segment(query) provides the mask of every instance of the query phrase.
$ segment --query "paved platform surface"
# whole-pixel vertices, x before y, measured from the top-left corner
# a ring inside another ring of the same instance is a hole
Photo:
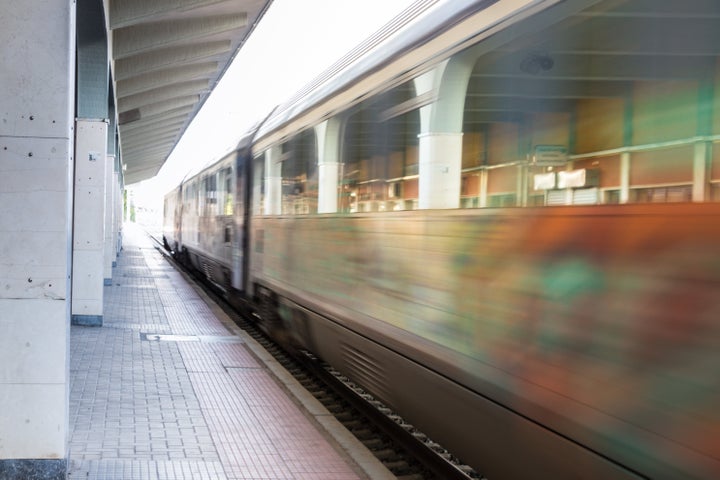
[[[112,285],[104,287],[104,323],[102,327],[71,327],[70,457],[69,480],[152,480],[293,479],[334,480],[393,477],[273,360],[231,322],[162,257],[142,230],[131,224],[124,228],[124,248],[113,271]]]

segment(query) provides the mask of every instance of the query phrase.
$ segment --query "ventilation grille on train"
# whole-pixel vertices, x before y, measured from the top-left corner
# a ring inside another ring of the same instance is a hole
[[[202,269],[207,279],[211,281],[215,281],[212,274],[212,268],[207,262],[203,261],[202,264]]]
[[[375,359],[369,356],[365,353],[346,343],[341,343],[341,350],[346,369],[347,376],[361,385],[380,400],[389,398],[389,390],[387,386],[387,377],[386,372],[382,365]]]

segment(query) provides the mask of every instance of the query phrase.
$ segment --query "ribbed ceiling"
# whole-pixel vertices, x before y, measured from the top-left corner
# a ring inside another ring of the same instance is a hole
[[[213,88],[272,0],[109,0],[108,22],[111,33],[112,70],[115,89],[122,160],[126,166],[125,183],[132,184],[154,176],[159,170]]]

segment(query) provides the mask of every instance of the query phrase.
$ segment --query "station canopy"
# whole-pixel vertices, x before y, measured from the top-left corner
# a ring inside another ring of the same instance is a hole
[[[109,0],[106,5],[119,132],[120,148],[125,169],[125,184],[131,184],[150,178],[158,172],[220,78],[269,6],[272,0]]]

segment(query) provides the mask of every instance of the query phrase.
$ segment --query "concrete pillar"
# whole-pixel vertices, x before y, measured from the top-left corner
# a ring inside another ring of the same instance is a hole
[[[111,189],[106,194],[110,197],[111,220],[109,233],[111,244],[111,267],[115,267],[120,246],[119,238],[119,234],[121,222],[122,194],[120,171],[120,158],[117,140],[117,131],[116,110],[114,104],[114,99],[108,94],[108,111],[109,117],[107,153],[110,158],[106,167]],[[106,230],[106,242],[108,232]]]
[[[72,306],[72,323],[76,325],[86,325],[101,326],[103,317],[104,251],[105,235],[104,231],[107,134],[108,122],[95,120],[78,120],[76,128],[75,189],[73,259]]]
[[[707,79],[700,82],[698,93],[698,120],[697,135],[703,138],[697,141],[694,146],[693,167],[693,175],[692,202],[703,202],[710,198],[710,186],[713,143],[705,137],[713,134],[714,116],[715,94],[714,82]]]
[[[315,128],[317,138],[318,152],[318,172],[319,177],[318,194],[318,213],[336,213],[338,209],[338,192],[340,167],[339,158],[340,132],[340,121],[335,118],[322,123]]]
[[[704,141],[695,142],[694,149],[693,170],[692,202],[704,202],[708,196],[709,186],[709,169],[708,165],[711,154],[712,143]]]
[[[461,179],[462,133],[427,133],[419,135],[419,209],[445,209],[458,208],[460,203]]]
[[[480,179],[479,192],[480,190],[479,199],[479,207],[483,208],[487,208],[488,192],[488,169],[483,169],[480,173]]]
[[[280,147],[272,147],[265,152],[265,186],[264,215],[280,215],[282,212],[282,160]]]
[[[620,181],[619,204],[626,204],[630,202],[630,184],[631,154],[629,151],[621,152],[620,163]],[[634,126],[634,106],[632,97],[629,94],[624,101],[623,128],[623,146],[628,147],[633,146]]]
[[[420,108],[421,132],[419,136],[419,209],[443,209],[458,208],[460,204],[462,157],[462,121],[467,87],[475,60],[474,54],[463,55],[461,54],[447,61],[415,80],[416,94],[421,95],[437,92],[437,101]]]
[[[620,186],[619,203],[624,204],[629,203],[630,187],[630,177],[631,155],[629,152],[622,152],[620,159]]]
[[[75,2],[70,1],[0,2],[0,18],[6,19],[0,31],[0,164],[0,325],[0,477],[5,480],[64,479],[67,471],[69,318],[70,294],[73,131],[75,79]]]
[[[114,155],[107,155],[105,169],[105,204],[104,227],[104,255],[103,282],[106,286],[112,284],[112,269],[116,254],[115,245],[114,226],[115,204],[114,169],[115,159]]]
[[[95,0],[77,0],[77,59],[76,138],[75,193],[72,296],[72,323],[82,325],[102,325],[103,297],[104,278],[111,279],[111,272],[105,272],[105,213],[107,201],[105,194],[108,182],[106,172],[108,152],[114,152],[115,126],[109,127],[110,114],[114,111],[109,93],[110,89],[109,51],[103,3]]]
[[[122,240],[121,236],[122,216],[122,194],[123,188],[121,182],[121,178],[120,173],[117,168],[118,166],[117,158],[113,174],[113,225],[112,229],[114,242],[113,251],[114,253],[112,266],[115,267],[117,264],[117,258],[120,253]]]
[[[114,177],[115,200],[114,207],[115,214],[114,231],[114,238],[116,239],[115,252],[115,258],[119,257],[122,247],[122,227],[124,219],[123,215],[124,203],[124,186],[121,162],[116,158]]]

